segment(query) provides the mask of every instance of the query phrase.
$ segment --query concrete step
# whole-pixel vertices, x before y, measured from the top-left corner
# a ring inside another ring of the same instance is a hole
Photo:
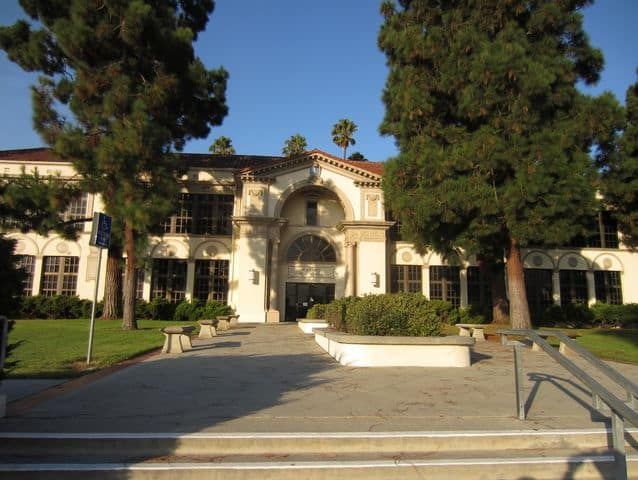
[[[424,478],[548,479],[564,478],[585,479],[614,478],[614,460],[609,445],[609,431],[597,430],[568,430],[476,432],[308,433],[254,434],[38,434],[0,433],[0,479],[58,479],[124,478],[137,480],[179,478],[184,479],[285,479],[318,479],[345,478],[351,479]],[[628,431],[628,450],[632,453],[636,431]],[[638,463],[630,456],[630,474],[638,474]]]

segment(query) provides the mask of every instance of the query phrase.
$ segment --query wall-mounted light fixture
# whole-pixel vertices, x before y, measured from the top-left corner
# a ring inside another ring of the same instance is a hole
[[[311,165],[308,172],[310,178],[319,178],[321,174],[321,168],[318,164],[315,164]]]
[[[375,272],[370,273],[370,277],[371,283],[373,287],[378,287],[379,285],[379,274]]]
[[[254,284],[258,284],[259,282],[259,271],[254,269],[251,269],[247,272],[249,272],[249,276],[248,278],[250,282]]]

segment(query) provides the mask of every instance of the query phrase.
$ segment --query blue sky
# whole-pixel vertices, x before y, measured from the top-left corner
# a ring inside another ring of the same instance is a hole
[[[379,136],[378,131],[383,115],[381,95],[387,73],[384,56],[378,49],[376,40],[381,18],[378,12],[380,0],[217,0],[215,11],[196,46],[197,53],[209,68],[222,65],[231,73],[226,96],[230,111],[222,126],[212,129],[208,139],[190,141],[184,151],[203,153],[217,136],[230,136],[239,154],[279,155],[285,139],[298,132],[306,137],[310,148],[318,148],[340,156],[340,150],[332,143],[330,133],[333,124],[343,117],[353,120],[360,128],[355,136],[357,143],[349,152],[360,151],[371,160],[384,160],[397,153],[392,138]],[[600,0],[584,11],[585,27],[593,44],[604,51],[606,66],[598,86],[586,90],[593,94],[609,89],[623,102],[627,87],[637,80],[638,54],[638,0]],[[3,113],[0,117],[0,149],[24,148],[42,146],[42,142],[31,126],[31,109],[29,88],[36,76],[24,73],[0,52],[0,103]],[[16,0],[1,0],[0,25],[12,23],[22,14]]]

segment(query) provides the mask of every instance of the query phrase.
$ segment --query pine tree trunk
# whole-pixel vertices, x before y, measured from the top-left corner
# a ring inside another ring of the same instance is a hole
[[[506,293],[504,265],[500,262],[497,264],[492,265],[489,272],[490,276],[490,285],[492,305],[492,324],[504,325],[509,324],[510,320],[509,313],[509,302]]]
[[[135,330],[138,328],[135,316],[135,288],[136,284],[135,279],[136,254],[135,249],[135,233],[133,228],[129,222],[125,222],[124,229],[125,250],[127,255],[125,269],[124,290],[123,295],[124,299],[123,304],[123,317],[122,328],[125,330]]]
[[[112,320],[120,318],[122,301],[122,248],[120,244],[114,242],[109,246],[106,273],[106,278],[104,298],[104,305],[102,319],[107,320]]]
[[[510,236],[510,243],[506,253],[507,269],[507,280],[510,302],[510,313],[512,328],[517,329],[527,329],[531,328],[531,321],[525,287],[523,265],[521,257],[520,247],[516,239]]]

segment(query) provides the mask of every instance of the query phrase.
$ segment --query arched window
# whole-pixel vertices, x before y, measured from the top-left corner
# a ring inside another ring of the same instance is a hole
[[[297,239],[289,248],[287,254],[287,260],[293,262],[336,262],[336,256],[334,248],[325,240],[317,236],[311,235],[306,235]]]

